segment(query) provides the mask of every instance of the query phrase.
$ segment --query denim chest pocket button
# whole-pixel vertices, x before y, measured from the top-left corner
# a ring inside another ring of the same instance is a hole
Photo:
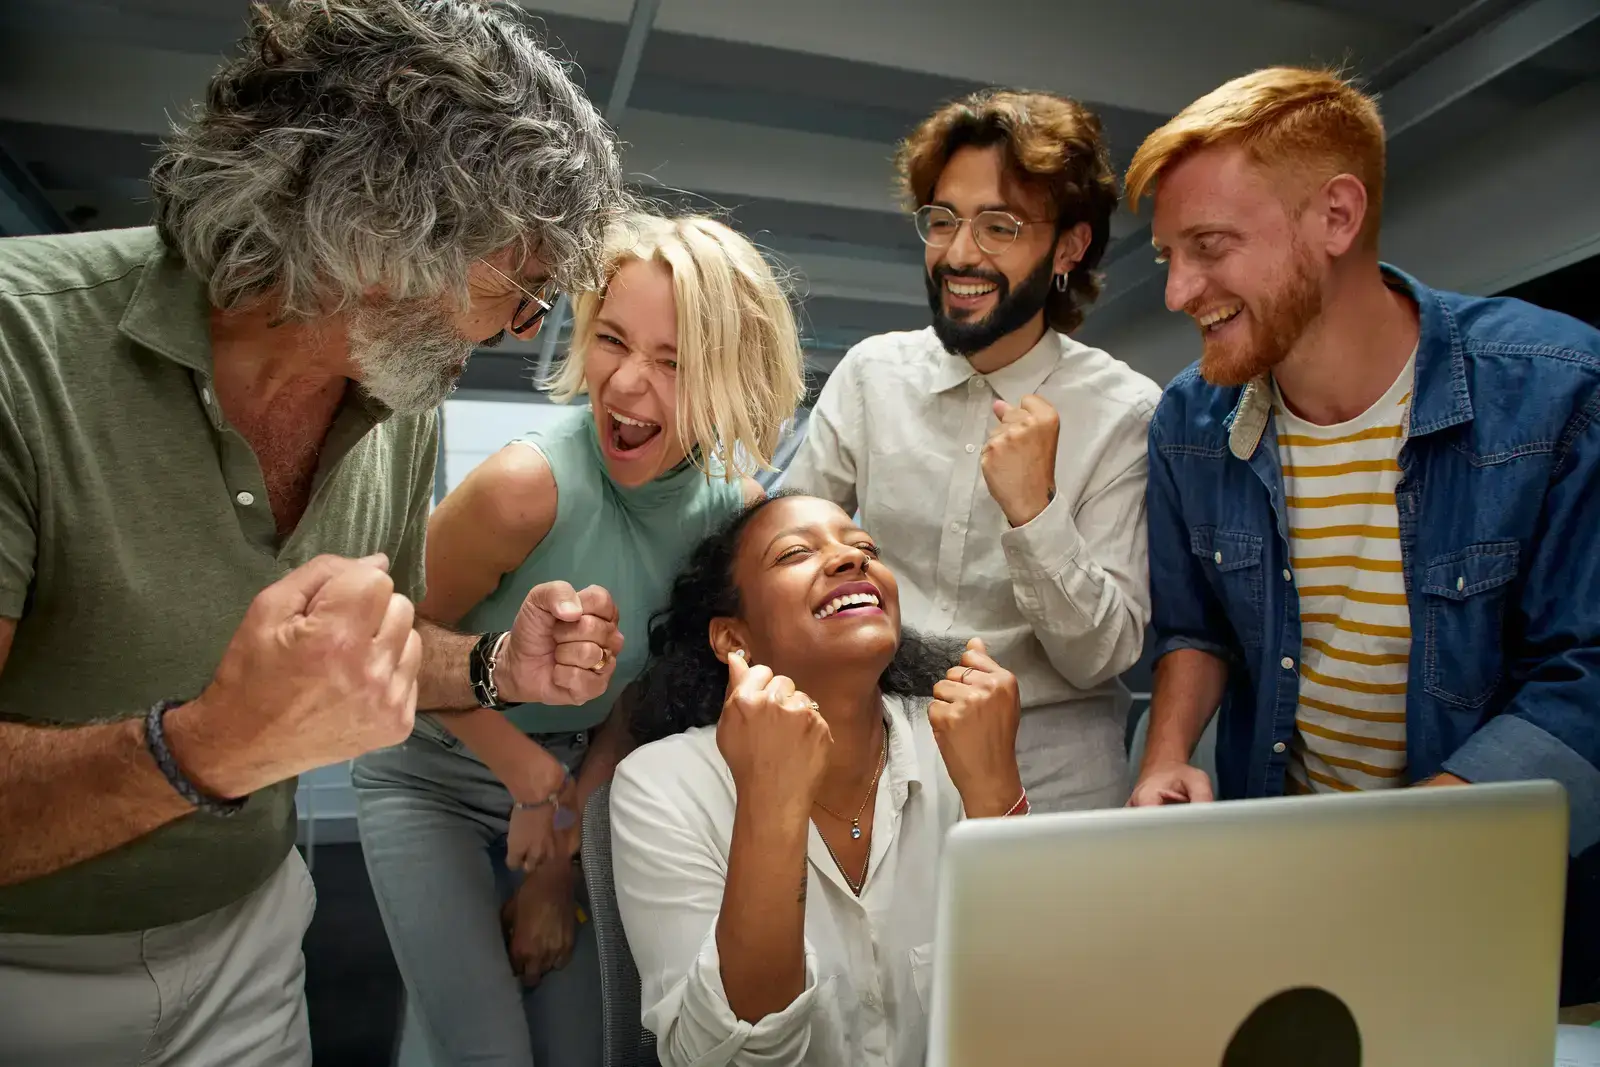
[[[1228,572],[1261,567],[1262,540],[1260,536],[1240,531],[1217,530],[1211,527],[1201,527],[1191,531],[1191,550],[1197,556],[1208,559],[1219,571]]]
[[[1229,619],[1241,644],[1249,651],[1261,647],[1264,631],[1263,539],[1258,535],[1242,531],[1221,530],[1207,526],[1190,529],[1191,552],[1211,573],[1209,577],[1226,605]]]
[[[1492,698],[1502,679],[1504,662],[1503,637],[1507,602],[1519,572],[1520,544],[1514,540],[1474,544],[1427,561],[1420,590],[1423,596],[1423,674],[1426,691],[1433,697],[1462,707],[1479,708]]]

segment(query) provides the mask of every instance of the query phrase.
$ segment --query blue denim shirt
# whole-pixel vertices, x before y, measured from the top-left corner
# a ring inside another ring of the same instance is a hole
[[[1415,782],[1445,771],[1474,782],[1543,778],[1559,780],[1569,793],[1573,854],[1600,840],[1600,333],[1572,318],[1509,299],[1484,299],[1432,290],[1386,266],[1391,284],[1409,292],[1421,311],[1415,387],[1396,500],[1413,639],[1407,694],[1408,775]],[[1269,382],[1226,389],[1210,386],[1192,366],[1170,384],[1151,424],[1149,451],[1148,518],[1155,656],[1184,648],[1204,650],[1230,661],[1229,682],[1218,722],[1216,762],[1222,798],[1281,795],[1295,727],[1301,631]]]

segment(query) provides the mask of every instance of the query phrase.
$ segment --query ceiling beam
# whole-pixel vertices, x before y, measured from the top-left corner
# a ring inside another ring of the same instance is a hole
[[[1379,94],[1387,136],[1391,142],[1437,113],[1600,18],[1600,5],[1594,0],[1531,0],[1496,22],[1467,34]],[[1150,249],[1149,225],[1131,236],[1105,271],[1105,296],[1097,303],[1096,313],[1103,312],[1163,274]],[[1415,56],[1423,44],[1437,35],[1457,36],[1463,21],[1483,7],[1482,0],[1462,11],[1460,19],[1450,19],[1405,50]],[[1390,77],[1400,75],[1393,62],[1382,68]]]
[[[1381,100],[1386,129],[1391,140],[1510,70],[1600,18],[1600,5],[1593,0],[1533,0],[1494,24],[1464,39],[1382,93]]]
[[[638,73],[646,42],[660,6],[660,0],[634,0],[628,32],[604,113],[605,120],[615,129],[626,108]],[[558,336],[567,324],[571,311],[569,297],[564,293],[558,297],[543,331],[539,360],[535,370],[535,383],[541,383],[547,380],[554,361]]]
[[[618,68],[613,80],[610,96],[604,114],[608,122],[615,126],[626,108],[639,68],[646,40],[653,25],[660,6],[660,0],[634,0],[627,36]]]
[[[971,0],[919,0],[915,3],[863,3],[857,0],[697,0],[666,5],[656,26],[660,32],[763,46],[917,72],[932,72],[979,84],[1022,85],[1136,110],[1168,115],[1200,92],[1237,72],[1278,62],[1385,57],[1404,45],[1412,34],[1390,21],[1293,3],[1229,0],[1174,4],[1171,0],[1121,0],[1116,4],[1087,5],[1056,0],[1010,0],[1001,19],[974,19]],[[521,0],[529,8],[619,24],[627,18],[628,0]]]
[[[745,197],[892,214],[899,212],[891,182],[893,144],[722,120],[704,119],[644,110],[630,104],[615,123],[627,148],[624,163],[628,178],[670,188],[698,190],[722,201]],[[216,65],[216,57],[170,52],[132,44],[116,45],[61,38],[23,38],[0,36],[0,120],[69,129],[107,131],[154,143],[168,133],[168,116],[183,113],[202,92]]]

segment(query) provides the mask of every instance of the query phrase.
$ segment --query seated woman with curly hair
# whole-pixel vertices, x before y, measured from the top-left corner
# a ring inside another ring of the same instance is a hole
[[[615,883],[622,917],[642,980],[643,1023],[656,1034],[663,1064],[921,1064],[926,1048],[937,866],[946,831],[960,819],[1027,813],[1014,750],[1019,708],[1016,681],[974,640],[962,651],[901,630],[897,585],[871,538],[832,502],[782,495],[754,504],[696,548],[650,632],[651,663],[636,684],[632,727],[645,744],[619,764],[611,794]]]

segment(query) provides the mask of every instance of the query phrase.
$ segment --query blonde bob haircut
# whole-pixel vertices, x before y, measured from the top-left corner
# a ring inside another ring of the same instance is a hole
[[[1320,185],[1338,174],[1350,173],[1365,185],[1368,203],[1362,234],[1363,240],[1375,247],[1380,224],[1385,165],[1385,134],[1377,103],[1334,70],[1274,66],[1231,80],[1192,103],[1146,138],[1134,155],[1126,177],[1125,202],[1134,210],[1165,172],[1196,151],[1231,143],[1245,148],[1255,162],[1302,185]]]
[[[718,457],[726,480],[759,470],[769,470],[784,426],[804,396],[803,355],[794,314],[784,287],[760,252],[745,238],[722,223],[701,216],[670,218],[635,213],[614,226],[608,235],[603,265],[606,287],[622,264],[632,260],[664,264],[672,273],[677,316],[676,428],[696,467],[710,474],[706,457]],[[586,391],[585,358],[605,296],[605,288],[578,294],[574,300],[572,345],[549,384],[552,399],[566,403]]]

